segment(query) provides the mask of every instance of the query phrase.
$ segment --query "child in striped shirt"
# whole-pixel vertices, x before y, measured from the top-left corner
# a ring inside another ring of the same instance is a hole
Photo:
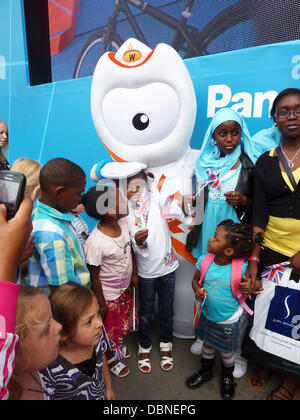
[[[75,219],[71,212],[79,203],[86,184],[86,178],[82,168],[67,159],[57,158],[49,161],[42,169],[40,175],[41,196],[33,213],[33,235],[35,239],[35,252],[28,264],[29,284],[46,290],[50,295],[50,287],[55,287],[70,282],[90,287],[90,275],[85,262],[84,252],[72,224]]]
[[[51,400],[112,400],[116,398],[112,386],[110,374],[105,353],[107,346],[103,333],[103,322],[99,312],[99,306],[97,298],[90,289],[76,284],[69,283],[54,289],[49,298],[54,317],[62,326],[59,354],[56,360],[43,369],[39,373],[45,395]]]

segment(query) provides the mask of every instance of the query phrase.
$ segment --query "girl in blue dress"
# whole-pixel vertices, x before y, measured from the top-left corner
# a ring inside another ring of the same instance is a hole
[[[195,171],[198,185],[205,185],[208,179],[208,170],[212,170],[214,174],[218,174],[217,178],[221,187],[216,188],[211,185],[205,187],[205,207],[203,223],[194,230],[198,230],[198,237],[194,238],[194,248],[192,252],[193,256],[197,258],[206,252],[206,247],[209,239],[213,234],[218,224],[225,219],[231,219],[237,223],[249,223],[251,218],[254,166],[256,160],[254,148],[248,129],[244,120],[237,112],[229,108],[223,108],[217,112],[210,124],[205,135],[196,165]]]

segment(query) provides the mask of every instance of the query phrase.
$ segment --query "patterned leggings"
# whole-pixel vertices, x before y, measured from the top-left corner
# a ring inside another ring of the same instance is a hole
[[[230,367],[234,366],[235,360],[235,358],[234,353],[229,354],[227,353],[220,352],[221,358],[223,363],[226,367]],[[203,358],[208,359],[210,360],[215,358],[215,353],[216,353],[215,349],[212,348],[208,346],[204,342],[203,346],[202,353]]]

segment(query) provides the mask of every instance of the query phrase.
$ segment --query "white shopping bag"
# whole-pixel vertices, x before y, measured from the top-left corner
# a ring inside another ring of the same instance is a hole
[[[267,352],[300,365],[300,284],[290,279],[292,269],[289,267],[284,270],[282,277],[277,276],[270,280],[263,280],[263,292],[257,296],[255,303],[254,316],[254,323],[250,335],[251,339],[255,342],[258,347]]]

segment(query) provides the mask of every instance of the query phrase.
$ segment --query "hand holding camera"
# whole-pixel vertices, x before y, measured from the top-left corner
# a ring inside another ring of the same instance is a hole
[[[0,204],[0,281],[4,281],[15,282],[16,278],[16,272],[29,237],[32,230],[31,211],[32,213],[32,201],[28,198],[24,198],[20,205],[19,209],[16,214],[12,219],[7,221],[7,208],[2,204]]]

